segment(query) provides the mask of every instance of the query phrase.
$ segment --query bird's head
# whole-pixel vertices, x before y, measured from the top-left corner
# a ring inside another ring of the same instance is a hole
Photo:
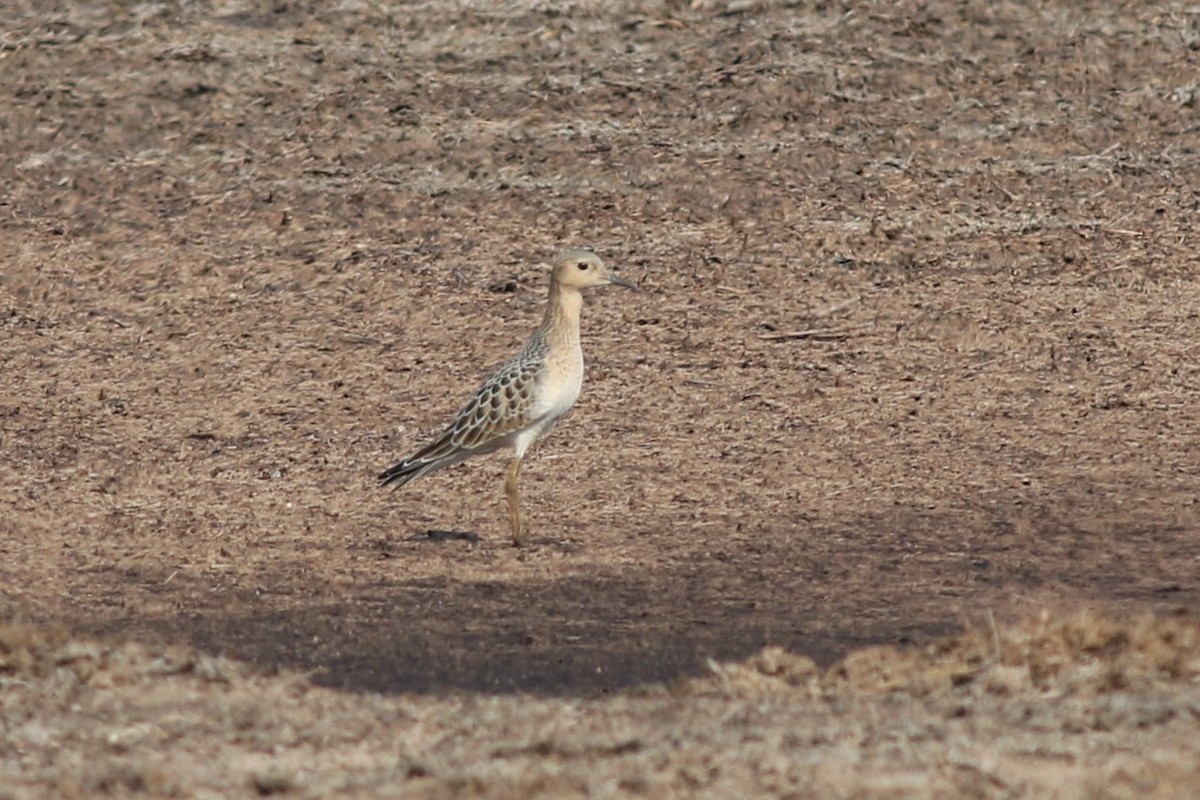
[[[599,257],[590,251],[580,250],[571,250],[563,253],[555,260],[552,272],[553,279],[561,285],[581,289],[589,287],[612,284],[634,289],[638,288],[635,284],[619,277],[610,271]]]

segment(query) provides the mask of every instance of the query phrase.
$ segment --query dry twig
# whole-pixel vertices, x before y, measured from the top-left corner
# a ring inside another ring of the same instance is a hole
[[[760,335],[760,339],[770,341],[780,341],[806,339],[812,339],[824,341],[829,341],[845,339],[857,332],[874,326],[873,322],[850,326],[817,328],[797,331],[768,333]]]

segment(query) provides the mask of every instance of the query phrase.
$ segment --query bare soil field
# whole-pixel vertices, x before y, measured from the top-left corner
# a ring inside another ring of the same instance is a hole
[[[128,795],[1015,797],[1196,797],[1200,790],[1197,618],[1200,590],[1200,8],[1186,3],[449,3],[340,2],[0,3],[0,609],[1,797]],[[376,473],[426,440],[539,320],[550,257],[566,246],[590,246],[645,292],[593,291],[584,310],[584,392],[573,414],[527,457],[522,476],[533,547],[510,546],[498,457],[464,464],[393,493],[375,486]]]

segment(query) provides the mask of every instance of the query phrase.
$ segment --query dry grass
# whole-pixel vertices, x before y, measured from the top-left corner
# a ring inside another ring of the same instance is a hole
[[[725,681],[784,685],[816,695],[845,693],[872,695],[898,693],[916,697],[931,696],[970,686],[1001,694],[1025,691],[1093,695],[1134,686],[1146,687],[1200,683],[1200,641],[1196,624],[1191,620],[1145,617],[1128,623],[1084,613],[1065,617],[1044,612],[1040,617],[1002,628],[970,626],[965,634],[920,648],[877,647],[857,651],[826,672],[819,671],[812,660],[771,647],[743,665],[713,667]]]
[[[243,665],[180,648],[167,650],[82,640],[26,627],[0,628],[0,678],[4,683],[6,796],[328,796],[339,792],[366,797],[695,797],[758,796],[883,798],[898,797],[1184,798],[1195,792],[1200,771],[1200,626],[1187,621],[1144,618],[1126,623],[1093,615],[1046,615],[1014,625],[977,630],[918,649],[865,648],[823,672],[806,659],[772,648],[741,664],[713,664],[713,676],[591,700],[499,696],[389,697],[342,694],[314,687],[298,675],[263,675]]]

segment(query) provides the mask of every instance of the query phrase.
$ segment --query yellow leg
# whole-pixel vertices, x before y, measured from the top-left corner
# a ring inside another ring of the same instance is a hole
[[[513,458],[506,472],[506,481],[505,485],[507,498],[511,531],[514,545],[520,547],[527,543],[526,532],[522,525],[520,511],[520,498],[518,480],[521,462],[519,458]]]

